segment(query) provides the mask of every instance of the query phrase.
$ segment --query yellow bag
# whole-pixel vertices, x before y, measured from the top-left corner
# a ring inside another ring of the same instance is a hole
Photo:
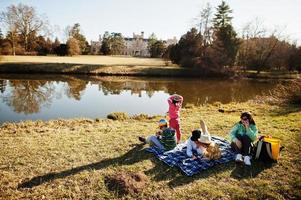
[[[263,139],[264,142],[267,142],[271,144],[271,152],[268,152],[270,151],[267,152],[272,154],[270,155],[274,160],[278,160],[280,153],[280,148],[281,148],[280,144],[280,140],[275,138],[265,137]]]
[[[280,140],[276,138],[272,138],[271,136],[261,136],[256,144],[254,151],[255,155],[255,159],[261,160],[266,162],[271,161],[276,161],[279,159],[280,153],[283,147],[281,147],[280,142]]]

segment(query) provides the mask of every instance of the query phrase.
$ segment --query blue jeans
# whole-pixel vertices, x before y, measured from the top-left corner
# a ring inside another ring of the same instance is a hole
[[[161,143],[157,136],[153,135],[146,138],[146,143],[147,143],[154,146],[158,148],[162,151],[165,151],[165,149],[163,145]]]

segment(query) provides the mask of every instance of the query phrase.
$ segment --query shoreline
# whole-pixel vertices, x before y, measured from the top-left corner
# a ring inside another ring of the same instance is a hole
[[[84,55],[80,56],[75,56],[71,57],[67,56],[63,57],[55,56],[4,56],[0,57],[0,74],[51,74],[74,75],[105,76],[112,76],[163,77],[203,78],[214,78],[237,79],[259,79],[257,80],[272,79],[287,80],[300,78],[300,73],[296,72],[262,72],[258,74],[254,71],[241,71],[231,72],[227,74],[219,72],[204,72],[204,70],[193,68],[185,68],[169,63],[167,66],[165,60],[157,58],[143,58],[137,57],[117,56]]]
[[[229,76],[221,74],[211,74],[205,73],[201,70],[192,68],[183,68],[176,66],[163,66],[141,65],[127,64],[129,65],[111,65],[89,64],[56,63],[47,63],[11,62],[0,62],[0,74],[46,74],[53,75],[57,74],[66,75],[77,75],[100,76],[110,76],[155,77],[172,77],[195,78],[213,78],[236,79],[252,79],[287,80],[300,79],[300,75],[297,73],[291,73],[289,72],[285,73],[281,72],[277,73],[273,72],[263,72],[259,74],[252,72],[248,72],[244,73],[238,72],[234,76]]]
[[[161,77],[198,77],[202,76],[201,70],[193,69],[183,68],[171,66],[160,66],[138,65],[111,65],[81,64],[59,63],[0,63],[0,73],[5,74],[5,73],[10,74],[46,74],[79,75],[110,76],[138,76]]]

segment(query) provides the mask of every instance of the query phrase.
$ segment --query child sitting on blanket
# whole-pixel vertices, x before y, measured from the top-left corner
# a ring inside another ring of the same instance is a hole
[[[142,137],[137,138],[141,141],[141,142],[156,146],[158,148],[163,151],[167,151],[172,149],[177,146],[176,145],[175,130],[171,128],[168,127],[168,123],[167,120],[163,119],[162,118],[159,122],[159,126],[160,130],[155,134],[157,135],[152,135],[146,138]]]
[[[211,160],[212,159],[219,159],[221,155],[221,153],[218,145],[215,143],[211,141],[211,137],[209,131],[208,133],[207,127],[204,121],[202,119],[200,122],[202,133],[200,130],[196,130],[192,131],[192,136],[187,140],[186,145],[187,143],[187,148],[186,152],[187,156],[192,157],[192,159],[196,159],[197,158],[194,154],[193,156],[193,151],[195,151],[197,155],[203,155],[207,158]]]

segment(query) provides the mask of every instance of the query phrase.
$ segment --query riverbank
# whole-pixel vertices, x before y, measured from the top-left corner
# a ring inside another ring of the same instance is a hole
[[[199,70],[182,68],[175,66],[152,66],[130,65],[115,65],[111,66],[103,65],[78,64],[60,63],[0,63],[0,73],[12,73],[19,74],[17,73],[38,74],[73,74],[96,75],[103,75],[110,76],[108,75],[121,76],[141,76],[164,77],[198,77],[202,75]]]
[[[156,159],[152,154],[146,152],[136,138],[140,135],[146,136],[156,131],[158,121],[160,116],[149,117],[142,115],[115,121],[107,119],[87,119],[36,121],[29,121],[18,123],[6,123],[1,126],[0,131],[1,142],[0,147],[0,199],[20,199],[24,198],[37,199],[60,199],[64,198],[93,199],[117,199],[116,192],[106,181],[110,177],[120,173],[125,175],[138,172],[144,175],[143,183],[138,191],[120,196],[132,199],[183,199],[193,198],[216,199],[299,199],[301,184],[300,160],[301,156],[300,146],[301,138],[301,107],[283,107],[273,106],[259,102],[249,102],[236,104],[218,104],[196,107],[187,105],[183,110],[181,116],[182,120],[183,138],[188,138],[191,130],[199,127],[199,118],[205,119],[212,134],[225,137],[233,124],[239,120],[240,111],[248,110],[253,113],[257,125],[262,134],[270,134],[280,139],[285,148],[278,163],[270,166],[255,163],[251,169],[251,173],[244,174],[240,177],[236,175],[234,162],[212,168],[193,177],[186,177],[177,169],[169,167]]]
[[[146,58],[121,57],[105,56],[80,56],[68,57],[46,56],[3,56],[0,62],[0,73],[17,73],[56,74],[75,74],[98,75],[130,76],[170,77],[229,77],[219,73],[204,73],[204,71],[198,69],[182,68],[176,65],[170,64],[167,67],[162,59]],[[261,72],[260,74],[250,71],[245,72],[238,72],[233,76],[229,76],[233,78],[271,79],[295,79],[300,77],[298,73],[284,72],[279,73],[275,72]]]
[[[165,66],[163,59],[144,58],[101,56],[76,56],[72,57],[42,56],[4,56],[0,64],[0,73],[28,73],[51,74],[75,74],[98,75],[130,76],[147,76],[180,77],[191,77],[200,76],[200,72],[197,70],[181,68],[175,65]]]

